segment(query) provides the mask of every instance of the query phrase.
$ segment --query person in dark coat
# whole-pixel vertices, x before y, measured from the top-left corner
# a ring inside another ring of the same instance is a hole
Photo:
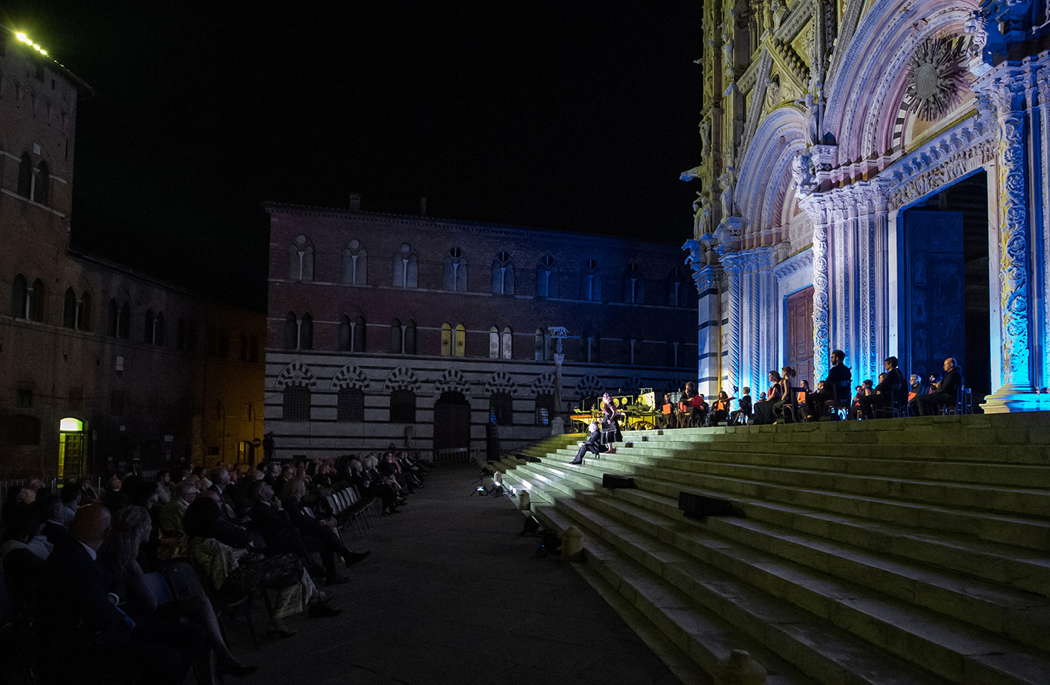
[[[934,413],[942,407],[955,405],[958,398],[958,393],[963,384],[963,378],[955,358],[950,357],[945,359],[943,363],[944,375],[939,383],[933,383],[929,393],[915,398],[909,403],[919,415]]]
[[[580,445],[577,455],[570,463],[576,465],[582,464],[584,454],[591,452],[597,456],[601,452],[602,440],[602,435],[596,422],[591,422],[589,428],[589,435],[585,442]]]

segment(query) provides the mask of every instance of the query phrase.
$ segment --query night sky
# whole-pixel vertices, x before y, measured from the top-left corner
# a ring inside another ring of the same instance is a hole
[[[96,89],[95,97],[82,101],[79,115],[73,233],[75,246],[240,303],[263,306],[268,226],[260,205],[267,200],[345,207],[351,192],[361,192],[365,210],[414,213],[423,194],[434,216],[649,238],[678,244],[690,235],[693,187],[677,180],[678,173],[698,163],[699,3],[692,0],[638,1],[429,2],[410,0],[358,3],[286,3],[280,15],[241,3],[245,11],[162,2],[4,2],[3,23],[25,31]]]

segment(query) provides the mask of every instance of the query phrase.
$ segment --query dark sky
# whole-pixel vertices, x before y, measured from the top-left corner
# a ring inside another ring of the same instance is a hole
[[[212,288],[249,305],[264,302],[267,224],[259,204],[272,200],[345,207],[350,192],[362,192],[364,210],[415,212],[420,194],[428,197],[430,215],[677,241],[688,238],[693,189],[676,175],[697,162],[699,4],[693,0],[650,1],[544,0],[522,3],[390,0],[350,3],[284,3],[280,15],[246,3],[172,3],[53,1],[5,2],[4,23],[24,30],[97,89],[95,97],[82,102],[78,122],[74,244],[184,283]]]

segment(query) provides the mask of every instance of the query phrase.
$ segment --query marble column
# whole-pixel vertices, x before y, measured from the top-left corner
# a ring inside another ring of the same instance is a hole
[[[698,348],[697,363],[698,392],[709,394],[712,390],[716,391],[721,382],[722,370],[721,313],[720,282],[722,278],[722,270],[715,261],[711,248],[701,240],[688,240],[682,247],[690,252],[686,260],[692,271],[692,275],[698,294],[697,343]]]
[[[742,345],[743,323],[742,318],[744,311],[743,303],[744,277],[743,273],[746,257],[738,253],[725,253],[721,257],[727,280],[728,300],[728,322],[729,328],[727,357],[725,366],[726,388],[735,392],[749,382],[742,376],[741,359],[743,352]]]
[[[986,399],[985,412],[1001,412],[1025,410],[1039,403],[1033,387],[1031,342],[1031,320],[1032,272],[1029,261],[1029,252],[1031,247],[1028,143],[1029,139],[1029,113],[1026,106],[1027,71],[1019,63],[1006,61],[991,70],[981,81],[979,89],[995,105],[998,124],[998,159],[999,221],[998,254],[994,256],[999,265],[999,301],[1001,309],[1001,343],[1000,388]]]
[[[813,220],[813,239],[812,243],[813,283],[814,292],[813,296],[814,370],[814,378],[824,378],[830,366],[829,356],[830,332],[830,295],[827,210],[817,205],[809,213]]]

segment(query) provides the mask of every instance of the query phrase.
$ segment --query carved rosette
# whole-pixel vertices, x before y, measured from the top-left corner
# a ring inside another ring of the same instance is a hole
[[[999,240],[1000,298],[1002,325],[1002,380],[1004,384],[1027,386],[1029,382],[1029,336],[1028,331],[1029,289],[1027,255],[1028,248],[1025,149],[1025,115],[1023,111],[1008,110],[1000,114],[1000,153],[1001,165],[999,177],[1001,227]]]

